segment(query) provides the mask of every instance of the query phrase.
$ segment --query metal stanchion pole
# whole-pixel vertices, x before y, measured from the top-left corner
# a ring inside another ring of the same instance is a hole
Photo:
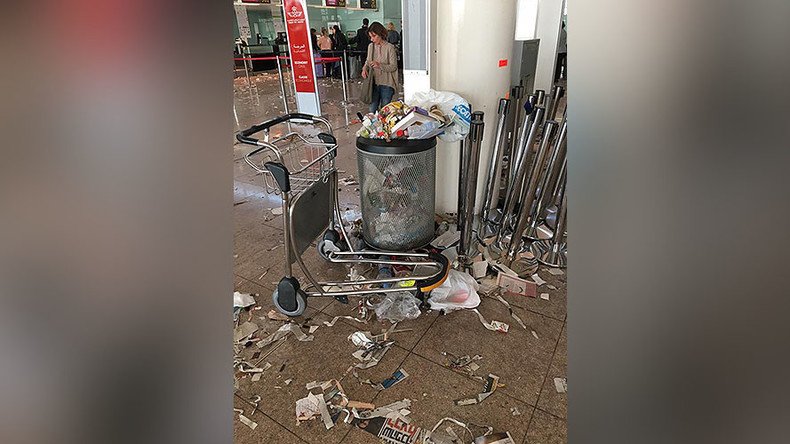
[[[463,188],[464,196],[462,203],[463,207],[459,209],[459,216],[463,214],[460,227],[460,242],[458,247],[459,263],[463,266],[467,265],[467,258],[471,251],[473,225],[474,219],[475,199],[478,174],[480,147],[483,138],[484,122],[483,123],[484,113],[476,110],[472,115],[468,140],[464,145],[462,155],[466,160],[462,163],[467,167],[459,172],[459,185],[462,181],[466,184]]]
[[[546,164],[546,160],[550,158],[550,152],[553,151],[555,134],[559,124],[555,121],[545,121],[542,127],[541,137],[539,146],[535,153],[537,161],[532,170],[529,171],[516,204],[520,212],[521,206],[526,202],[529,206],[523,209],[529,214],[531,214],[530,210],[534,207],[535,201],[538,195],[539,188],[542,183],[544,175],[547,171],[543,168]],[[528,192],[531,187],[532,192]]]
[[[504,152],[505,132],[509,110],[510,100],[505,98],[499,100],[498,115],[499,117],[496,130],[491,157],[489,163],[485,199],[482,210],[481,224],[481,228],[491,221],[490,215],[491,211],[496,209],[499,199],[502,171],[502,159]],[[481,233],[477,233],[480,237],[484,237]]]
[[[551,112],[557,89],[557,85],[553,85],[550,90],[545,99],[546,116],[545,117],[546,120],[555,120],[551,116]]]
[[[286,114],[290,114],[284,83],[283,73],[281,65],[281,61],[278,56],[276,62],[277,67],[281,90],[281,94],[283,101],[284,109]]]
[[[347,77],[345,67],[344,59],[342,59],[340,65],[341,63],[341,77],[343,97],[343,106],[347,106],[348,102],[346,81]]]
[[[552,96],[551,100],[550,105],[547,109],[547,119],[554,120],[558,109],[559,100],[563,97],[564,93],[564,88],[559,85],[555,85],[552,91]]]
[[[536,99],[536,105],[544,105],[545,103],[545,91],[539,89],[535,91]]]
[[[567,243],[564,239],[566,229],[567,217],[567,195],[563,192],[562,201],[558,213],[557,225],[552,238],[550,241],[543,241],[535,242],[531,245],[530,250],[540,263],[555,268],[565,268],[567,265]]]
[[[522,242],[522,237],[526,228],[531,206],[535,199],[535,192],[545,156],[549,149],[548,145],[551,138],[557,127],[557,122],[553,121],[547,121],[543,131],[544,137],[533,162],[531,162],[531,172],[525,195],[522,196],[522,204],[520,214],[515,225],[514,231],[511,237],[508,249],[507,257],[510,262],[516,259],[516,255],[520,250]]]
[[[511,133],[507,139],[506,151],[511,158],[520,138],[520,128],[521,117],[523,113],[522,103],[523,93],[523,87],[519,85],[511,88],[510,96],[513,103],[512,111],[507,122],[507,128],[512,129]]]
[[[535,109],[535,119],[531,120],[527,118],[525,120],[525,127],[522,135],[521,150],[524,154],[521,158],[517,158],[512,165],[515,170],[515,177],[508,185],[505,197],[503,212],[499,222],[499,229],[495,241],[489,245],[489,252],[493,258],[501,257],[505,251],[504,240],[510,227],[510,219],[515,208],[515,204],[523,184],[529,163],[529,152],[535,140],[538,130],[537,121],[542,116],[543,108],[539,107]],[[528,130],[526,125],[529,125]]]
[[[542,214],[550,197],[548,191],[554,182],[559,179],[559,176],[562,171],[562,166],[565,162],[567,145],[567,122],[563,122],[560,131],[553,148],[551,156],[547,164],[545,175],[543,177],[542,183],[537,192],[534,209],[530,214],[530,223],[525,232],[524,236],[532,240],[539,240],[539,234],[538,228]]]
[[[536,107],[533,115],[534,119],[525,118],[525,123],[521,138],[516,155],[512,157],[513,174],[511,176],[511,181],[508,185],[508,190],[505,196],[505,201],[503,209],[503,213],[500,219],[500,232],[497,240],[501,242],[501,236],[504,235],[504,230],[508,229],[511,216],[513,213],[526,177],[532,147],[535,142],[539,128],[539,123],[545,110],[541,107]]]

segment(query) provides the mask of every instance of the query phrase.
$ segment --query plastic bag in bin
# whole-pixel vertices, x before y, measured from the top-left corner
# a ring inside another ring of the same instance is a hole
[[[442,140],[446,142],[453,142],[463,139],[469,133],[471,118],[471,111],[468,101],[455,93],[446,91],[429,90],[415,93],[409,102],[410,106],[418,106],[425,109],[430,109],[432,105],[437,105],[442,112],[448,117],[452,123],[450,126],[446,127],[444,133],[438,136]]]

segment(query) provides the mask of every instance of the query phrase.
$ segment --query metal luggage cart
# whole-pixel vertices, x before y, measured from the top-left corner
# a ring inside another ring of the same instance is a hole
[[[354,250],[343,225],[338,199],[338,174],[334,163],[337,152],[337,141],[333,134],[331,124],[322,117],[299,113],[290,113],[251,127],[236,134],[237,141],[257,147],[245,156],[245,161],[263,177],[266,193],[280,195],[282,199],[285,257],[285,272],[271,298],[279,311],[290,316],[298,316],[305,311],[307,297],[330,296],[344,303],[348,303],[348,296],[359,296],[399,291],[412,291],[426,293],[442,284],[449,273],[449,261],[441,254],[426,251],[406,252],[388,252],[377,250]],[[413,267],[413,274],[407,276],[338,282],[320,282],[306,266],[301,256],[318,237],[317,252],[328,262],[346,264],[394,265]],[[327,129],[309,136],[293,131],[293,126],[309,126],[313,133],[319,124]],[[304,289],[293,275],[293,264],[298,264],[308,281]],[[285,133],[270,140],[271,129],[278,125],[287,125]],[[263,141],[251,136],[263,131]]]

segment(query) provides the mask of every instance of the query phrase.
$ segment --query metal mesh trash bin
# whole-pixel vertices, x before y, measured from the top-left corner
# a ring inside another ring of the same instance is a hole
[[[434,223],[435,207],[435,173],[436,139],[398,139],[387,142],[382,139],[357,138],[357,151],[359,178],[361,187],[361,209],[363,224],[363,237],[368,244],[379,249],[391,251],[405,251],[425,246],[433,239],[435,231]]]

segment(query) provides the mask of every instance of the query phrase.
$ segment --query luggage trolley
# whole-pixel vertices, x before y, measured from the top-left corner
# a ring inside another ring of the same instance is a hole
[[[348,296],[360,296],[399,291],[415,291],[419,294],[426,293],[442,284],[449,273],[449,262],[445,256],[430,251],[398,252],[367,250],[355,251],[343,225],[338,199],[338,174],[334,163],[337,151],[337,141],[333,134],[331,124],[324,118],[301,113],[292,113],[275,118],[239,132],[236,137],[239,142],[257,147],[245,156],[245,161],[264,177],[264,187],[267,193],[281,195],[282,200],[285,255],[285,275],[279,282],[272,296],[273,303],[281,313],[296,317],[305,311],[307,297],[330,296],[344,303],[348,303]],[[338,282],[322,282],[317,280],[304,264],[301,256],[323,232],[317,244],[318,253],[329,262],[347,264],[396,265],[412,267],[413,274],[406,276]],[[308,137],[292,130],[292,125],[323,125],[327,130]],[[298,264],[308,281],[304,289],[293,274],[293,264]],[[288,127],[283,135],[270,140],[270,129],[283,123]],[[263,131],[263,141],[251,136]]]

